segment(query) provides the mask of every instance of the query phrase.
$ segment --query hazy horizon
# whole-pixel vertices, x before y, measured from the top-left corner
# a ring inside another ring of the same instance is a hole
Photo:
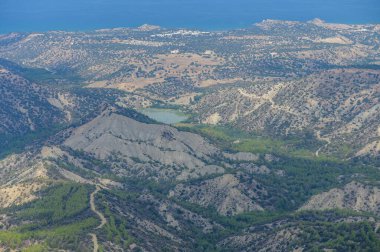
[[[136,27],[143,24],[149,24],[158,25],[169,28],[194,28],[206,30],[217,30],[246,27],[254,23],[267,19],[273,19],[303,21],[319,18],[332,23],[348,23],[353,24],[380,23],[380,4],[374,0],[351,0],[347,1],[341,0],[332,2],[326,0],[318,1],[312,0],[308,1],[292,0],[281,1],[277,0],[266,1],[260,0],[240,0],[230,3],[214,0],[202,1],[198,0],[188,1],[178,1],[168,0],[159,2],[151,0],[129,1],[116,0],[106,1],[102,0],[92,1],[86,0],[78,2],[73,0],[62,1],[50,0],[38,0],[31,2],[23,0],[5,0],[0,3],[0,33],[58,30],[84,31],[104,28],[127,27]]]

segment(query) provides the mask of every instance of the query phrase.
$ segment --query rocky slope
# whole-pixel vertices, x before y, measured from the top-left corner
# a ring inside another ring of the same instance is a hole
[[[259,198],[257,194],[268,194],[264,189],[259,190],[257,182],[253,181],[248,185],[244,184],[236,177],[230,174],[224,174],[226,175],[203,181],[199,184],[191,185],[178,184],[169,194],[170,197],[176,197],[186,201],[200,205],[204,207],[209,207],[216,208],[217,212],[223,215],[235,215],[241,213],[255,211],[260,211],[264,210],[258,203],[255,198]]]
[[[206,95],[192,108],[200,115],[199,120],[205,123],[214,124],[226,124],[230,123],[244,130],[254,132],[266,132],[266,134],[277,136],[302,135],[302,132],[312,132],[317,140],[331,142],[331,146],[327,146],[321,151],[330,152],[339,149],[339,145],[345,144],[351,146],[350,155],[363,155],[367,153],[378,154],[377,144],[380,136],[378,130],[380,118],[379,95],[380,72],[376,70],[345,69],[347,70],[329,70],[300,79],[292,81],[286,81],[260,82],[240,87],[222,88],[215,92]]]
[[[209,165],[213,157],[219,154],[219,150],[197,135],[191,133],[181,132],[171,127],[164,125],[148,124],[139,122],[115,113],[111,109],[104,112],[99,116],[93,120],[75,130],[70,138],[65,141],[64,145],[77,150],[81,150],[95,155],[99,159],[106,160],[119,159],[127,169],[123,169],[115,170],[116,173],[121,173],[146,175],[164,178],[174,178],[182,180],[214,173],[220,173],[225,170],[217,165]]]
[[[22,135],[36,130],[50,127],[65,120],[65,115],[57,106],[61,106],[57,99],[53,101],[49,91],[37,85],[32,83],[0,66],[0,94],[2,98],[0,102],[0,116],[1,120],[0,129],[0,135]]]
[[[342,188],[336,188],[326,192],[314,196],[299,210],[315,210],[338,209],[348,209],[356,211],[360,211],[369,212],[379,215],[380,213],[380,189],[375,186],[366,185],[358,182],[353,181]]]
[[[248,153],[230,154],[224,153],[220,150],[198,135],[192,133],[179,131],[172,127],[165,125],[149,124],[131,119],[115,112],[112,107],[93,120],[76,129],[70,137],[64,141],[64,145],[73,149],[82,151],[91,154],[102,160],[119,160],[124,167],[116,166],[114,172],[138,175],[143,176],[152,176],[156,178],[166,179],[173,178],[180,180],[185,180],[211,174],[223,173],[226,167],[230,167],[224,160],[252,161],[256,156]]]
[[[326,213],[321,219],[311,214],[300,215],[294,218],[286,218],[275,221],[269,224],[252,226],[239,235],[226,238],[218,243],[218,247],[224,251],[303,251],[311,251],[315,249],[323,251],[332,249],[329,244],[336,242],[340,236],[348,240],[347,234],[351,232],[352,236],[351,245],[354,250],[362,250],[362,247],[355,245],[356,239],[353,231],[357,226],[361,226],[364,231],[365,227],[360,223],[367,222],[371,224],[373,228],[377,225],[374,218],[362,217],[343,217],[336,216],[332,213]],[[326,222],[335,223],[342,231],[339,235],[330,229]],[[344,230],[344,226],[350,226],[354,229],[347,230]],[[302,221],[302,225],[298,224]]]

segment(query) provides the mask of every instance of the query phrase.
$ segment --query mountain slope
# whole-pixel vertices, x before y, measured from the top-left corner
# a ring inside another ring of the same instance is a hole
[[[55,137],[66,139],[55,146],[44,146],[33,151],[12,155],[0,161],[0,203],[0,248],[20,250],[35,246],[48,251],[56,249],[90,251],[95,247],[109,251],[131,251],[138,249],[149,251],[160,249],[188,251],[220,250],[237,251],[256,247],[265,250],[290,250],[305,247],[335,248],[340,245],[338,237],[335,241],[338,246],[310,239],[310,230],[315,230],[324,240],[325,234],[319,229],[328,221],[334,226],[326,226],[330,238],[348,234],[348,230],[354,230],[353,246],[376,246],[376,239],[368,243],[359,239],[360,230],[364,228],[369,236],[373,237],[377,221],[377,211],[373,209],[357,209],[371,211],[372,217],[359,217],[352,222],[352,214],[331,212],[309,213],[295,213],[313,194],[330,189],[344,181],[351,181],[353,172],[360,172],[363,180],[380,176],[377,169],[368,168],[360,170],[345,164],[323,163],[301,160],[287,160],[282,157],[227,152],[197,134],[182,131],[167,125],[156,124],[135,112],[114,108],[108,108],[95,118],[71,130],[66,130],[66,134],[59,133]]]
[[[379,215],[380,213],[380,188],[367,185],[365,185],[354,181],[344,186],[342,189],[334,188],[327,192],[322,193],[314,196],[303,206],[302,206],[301,210],[307,210],[316,209],[320,210],[333,209],[349,209],[357,211],[373,212]]]
[[[334,70],[326,71],[293,81],[265,82],[237,87],[222,88],[203,97],[193,108],[199,115],[199,120],[205,123],[212,122],[211,118],[218,118],[213,124],[231,124],[246,131],[255,132],[263,132],[268,135],[280,137],[293,136],[304,137],[301,135],[310,132],[314,134],[316,140],[324,141],[326,138],[331,144],[320,151],[325,152],[339,154],[340,146],[345,145],[351,148],[346,155],[367,154],[363,148],[367,145],[376,145],[380,137],[378,130],[380,118],[379,95],[380,72],[372,70],[347,69],[345,70]],[[377,156],[376,147],[373,149],[368,146],[367,152]]]
[[[72,136],[65,141],[64,145],[77,150],[81,150],[95,155],[95,157],[105,160],[110,159],[120,159],[127,168],[123,170],[115,171],[117,173],[124,172],[132,174],[150,175],[156,173],[154,176],[164,178],[188,179],[214,173],[222,173],[224,170],[221,166],[207,164],[219,153],[218,149],[211,145],[199,136],[191,133],[184,132],[180,132],[173,128],[168,126],[141,123],[109,111],[107,111],[90,122],[80,127],[74,131]]]
[[[63,112],[58,108],[49,102],[51,95],[48,90],[30,82],[19,76],[3,68],[0,68],[0,94],[2,98],[0,102],[0,115],[1,119],[0,130],[0,135],[21,135],[44,128],[48,128],[65,120]]]

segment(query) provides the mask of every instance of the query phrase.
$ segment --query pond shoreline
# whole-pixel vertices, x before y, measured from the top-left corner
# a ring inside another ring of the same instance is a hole
[[[142,109],[139,109],[138,112],[139,112],[158,122],[159,122],[170,125],[176,124],[184,121],[188,119],[190,116],[179,110],[174,109],[160,108],[146,108]]]

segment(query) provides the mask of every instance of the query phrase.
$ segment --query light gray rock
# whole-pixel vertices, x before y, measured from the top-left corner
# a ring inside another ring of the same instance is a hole
[[[253,200],[249,192],[246,194],[247,188],[242,188],[242,186],[237,178],[231,174],[226,174],[215,178],[204,181],[199,185],[189,185],[179,184],[169,194],[169,196],[178,198],[206,207],[215,207],[220,214],[225,215],[233,215],[249,211],[260,211],[264,209]]]
[[[300,210],[318,210],[337,209],[335,208],[344,209],[349,209],[357,211],[362,211],[371,212],[380,215],[380,188],[362,184],[358,182],[353,181],[341,188],[335,188],[317,195],[313,196]]]
[[[160,174],[160,177],[175,177],[180,180],[216,173],[222,173],[224,169],[216,165],[209,165],[210,162],[214,162],[214,157],[220,155],[220,151],[214,146],[210,144],[200,136],[192,133],[178,131],[177,129],[166,125],[148,124],[136,121],[132,119],[112,112],[108,110],[90,122],[76,129],[73,133],[63,144],[76,150],[81,150],[94,155],[100,159],[108,159],[111,157],[123,160],[131,166],[139,167],[147,173],[150,173],[149,169],[153,169]],[[165,166],[165,171],[159,170]]]

